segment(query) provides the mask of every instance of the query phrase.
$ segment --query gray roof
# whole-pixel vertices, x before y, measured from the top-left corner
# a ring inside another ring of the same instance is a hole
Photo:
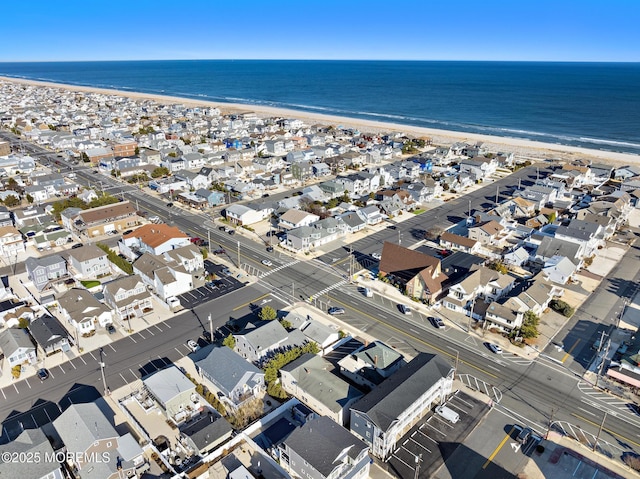
[[[539,256],[543,258],[549,258],[556,255],[565,256],[574,262],[578,253],[580,246],[578,243],[562,240],[563,239],[544,236],[536,251],[536,256]]]
[[[353,405],[350,409],[364,413],[382,430],[386,431],[397,418],[433,385],[450,374],[453,368],[443,357],[433,354],[421,353],[409,363],[379,385],[368,394]]]
[[[400,353],[394,350],[385,344],[379,341],[375,341],[365,346],[364,346],[352,354],[361,360],[374,366],[378,369],[383,370],[399,361],[404,359],[404,356]]]
[[[283,367],[282,370],[290,373],[295,379],[297,383],[297,387],[332,411],[338,412],[349,402],[362,396],[361,392],[337,375],[332,373],[333,365],[323,358],[312,353],[308,353]]]
[[[232,433],[232,427],[226,419],[217,415],[210,411],[209,414],[201,416],[198,420],[190,423],[179,430],[190,438],[200,451],[217,444],[230,437]]]
[[[54,254],[46,257],[36,258],[30,257],[25,260],[25,265],[29,270],[33,270],[36,266],[48,266],[55,265],[61,263],[67,264],[66,263],[63,257],[57,254]]]
[[[77,321],[81,321],[83,318],[98,316],[103,313],[111,311],[108,307],[96,299],[88,290],[80,288],[72,288],[61,296],[57,298],[60,306],[68,313],[70,317]]]
[[[164,404],[166,404],[179,394],[191,390],[195,391],[195,386],[176,366],[171,366],[165,369],[157,371],[143,380],[145,387],[160,401]]]
[[[26,429],[13,441],[1,446],[3,453],[25,453],[27,457],[42,457],[53,454],[53,449],[47,438],[41,429]],[[9,461],[5,462],[0,459],[0,477],[15,478],[21,477],[26,478],[37,478],[44,477],[60,468],[60,464],[55,461],[36,460],[28,461]]]
[[[31,321],[28,329],[35,340],[41,347],[45,348],[56,343],[64,338],[68,338],[69,334],[59,320],[53,316],[46,314]]]
[[[326,478],[337,467],[341,464],[341,454],[345,449],[352,462],[369,446],[347,430],[327,417],[320,416],[308,420],[302,427],[295,429],[285,441],[286,446],[295,452]]]
[[[21,348],[25,348],[36,349],[26,333],[26,330],[14,328],[10,328],[0,333],[0,351],[6,356],[11,356],[16,351]]]
[[[99,258],[108,255],[105,251],[98,247],[93,244],[88,244],[76,249],[72,249],[68,252],[68,256],[73,258],[80,262],[88,261],[89,260]]]
[[[229,348],[225,346],[221,347],[205,348],[201,351],[205,354],[199,355],[196,353],[194,364],[200,369],[213,379],[217,387],[226,395],[230,395],[232,391],[240,385],[245,384],[252,388],[256,385],[256,380],[264,376],[263,372],[251,363],[242,358],[241,356]]]

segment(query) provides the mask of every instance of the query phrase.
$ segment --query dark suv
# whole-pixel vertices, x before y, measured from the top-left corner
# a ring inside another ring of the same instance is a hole
[[[532,429],[528,427],[524,427],[520,432],[517,437],[517,441],[522,444],[526,444],[529,440],[531,437],[532,433]]]

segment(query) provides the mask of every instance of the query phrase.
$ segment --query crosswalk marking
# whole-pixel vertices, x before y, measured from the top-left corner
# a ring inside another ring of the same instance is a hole
[[[294,261],[282,265],[264,272],[260,275],[261,279],[271,274],[291,266],[300,262],[300,260],[294,260]]]
[[[323,290],[316,293],[309,298],[310,301],[313,301],[314,298],[318,298],[332,290],[342,286],[343,285],[347,283],[347,280],[343,280],[333,285],[328,287]]]

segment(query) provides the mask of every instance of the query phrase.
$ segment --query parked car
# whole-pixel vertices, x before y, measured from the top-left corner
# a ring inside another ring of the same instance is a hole
[[[271,253],[272,251],[273,253],[274,249],[272,246],[268,246],[266,249],[266,251]]]
[[[269,260],[265,259],[261,261],[262,264],[266,266],[270,267],[274,264]]]
[[[363,293],[365,296],[365,297],[369,298],[373,297],[373,293],[371,289],[367,288],[364,288]]]
[[[500,346],[494,343],[490,343],[489,342],[488,347],[494,354],[502,354],[503,352],[503,351]]]
[[[219,229],[221,231],[226,231],[227,228],[224,226],[219,226],[218,230]]]
[[[71,249],[74,249],[79,248],[83,246],[83,244],[77,243],[73,245],[72,244]]]
[[[213,342],[212,341],[212,337],[210,332],[205,330],[202,335],[203,339],[209,343]]]
[[[187,343],[187,347],[193,352],[195,352],[199,350],[199,345],[193,340],[188,340]]]
[[[218,250],[214,250],[213,253],[215,255],[226,254],[226,251],[223,249],[216,249]]]
[[[222,271],[223,275],[224,274],[228,276],[233,274],[232,273],[228,268],[224,268]]]
[[[114,334],[116,332],[116,328],[112,325],[114,324],[108,324],[106,327],[108,333],[110,334]]]
[[[126,235],[127,235],[133,232],[133,230],[127,230],[121,234]]]
[[[332,307],[328,309],[328,314],[333,315],[340,315],[345,313],[345,311],[343,308],[339,307]]]
[[[445,324],[443,320],[440,318],[429,316],[428,319],[433,326],[438,329],[445,328]]]
[[[529,440],[531,437],[533,432],[531,428],[527,427],[524,427],[520,432],[517,437],[517,441],[521,443],[522,444],[526,444]]]
[[[406,315],[411,315],[412,313],[411,309],[407,305],[401,304],[399,304],[398,307],[401,313],[402,313]]]
[[[229,229],[228,232],[231,235],[233,235],[237,232],[233,229]]]
[[[49,378],[49,373],[47,369],[45,368],[41,368],[37,371],[37,375],[40,380],[43,381]]]
[[[377,260],[381,260],[381,253],[375,252],[377,253],[373,253],[372,252],[371,257]]]
[[[167,207],[173,207],[174,205],[174,203],[173,202],[169,202],[168,204],[167,202]]]

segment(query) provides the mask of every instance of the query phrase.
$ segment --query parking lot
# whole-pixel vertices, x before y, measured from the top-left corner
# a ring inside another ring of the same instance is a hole
[[[217,298],[242,287],[245,283],[241,282],[231,274],[226,274],[225,271],[228,271],[227,267],[212,262],[207,260],[205,263],[205,269],[208,274],[214,274],[219,278],[200,287],[177,296],[182,306],[186,309],[191,309],[201,304]]]
[[[459,421],[453,424],[435,413],[429,413],[402,438],[397,443],[397,448],[384,465],[389,472],[401,478],[431,478],[442,465],[456,450],[490,409],[486,404],[458,390],[446,403],[447,407],[453,410],[459,414]],[[416,468],[418,473],[416,477]]]

